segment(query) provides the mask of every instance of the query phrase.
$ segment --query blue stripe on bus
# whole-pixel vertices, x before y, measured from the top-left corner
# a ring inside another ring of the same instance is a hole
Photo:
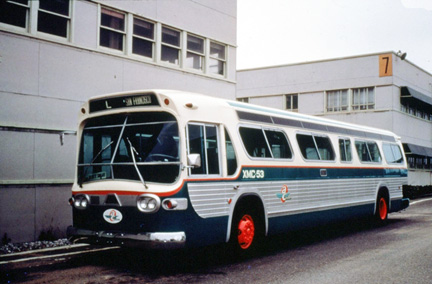
[[[334,179],[370,178],[388,178],[407,177],[408,172],[406,169],[386,168],[328,168],[324,166],[319,168],[305,167],[242,167],[238,177],[234,180],[241,181],[273,181],[296,180]],[[221,182],[225,182],[228,179],[220,179]],[[217,179],[211,179],[212,182],[217,182]],[[205,181],[205,179],[200,179],[200,181]]]

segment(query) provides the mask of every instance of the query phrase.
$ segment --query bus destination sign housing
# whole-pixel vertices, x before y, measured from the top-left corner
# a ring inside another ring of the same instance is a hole
[[[89,104],[90,108],[90,113],[114,109],[131,107],[140,106],[158,106],[160,105],[155,94],[151,93],[137,94],[128,96],[116,97],[103,99],[99,99],[91,100]]]

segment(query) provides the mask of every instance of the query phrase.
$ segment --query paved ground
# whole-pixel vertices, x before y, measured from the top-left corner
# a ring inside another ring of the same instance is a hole
[[[50,252],[57,256],[43,259],[9,263],[0,264],[0,283],[249,283],[428,283],[432,283],[432,199],[422,199],[414,202],[406,211],[389,215],[389,224],[383,227],[374,227],[364,221],[354,221],[337,225],[268,238],[264,251],[251,259],[243,260],[236,260],[230,257],[224,246],[210,247],[200,250],[176,252],[155,252],[114,249],[90,252],[92,247],[80,248],[88,251],[84,254],[64,254],[76,251]]]

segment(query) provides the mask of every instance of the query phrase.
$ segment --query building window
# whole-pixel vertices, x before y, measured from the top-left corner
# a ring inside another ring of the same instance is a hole
[[[371,87],[367,88],[363,88],[353,89],[352,92],[352,110],[361,110],[374,109],[375,107],[375,96],[374,87]]]
[[[292,94],[288,95],[285,95],[285,104],[286,102],[285,108],[286,110],[293,111],[297,112],[298,110],[298,94]]]
[[[162,38],[161,57],[161,61],[163,62],[167,62],[178,65],[180,64],[180,33],[179,31],[163,27],[162,30]]]
[[[0,0],[0,22],[19,27],[23,28],[27,28],[27,21],[30,9],[28,0],[9,0],[11,1]]]
[[[204,64],[204,39],[196,36],[188,35],[187,38],[187,48],[186,63],[186,67],[199,70],[203,70]]]
[[[214,42],[210,42],[210,73],[215,74],[221,75],[225,75],[225,71],[226,51],[226,47],[223,45]]]
[[[58,0],[54,1],[50,0],[39,0],[38,21],[37,29],[38,31],[62,37],[67,38],[70,22],[70,0]]]
[[[154,42],[154,24],[150,22],[135,18],[133,20],[133,30],[132,49],[132,53],[146,57],[153,58]]]
[[[125,14],[104,8],[102,8],[101,12],[100,35],[100,44],[101,46],[123,51],[125,38]]]
[[[348,110],[348,89],[344,90],[326,91],[327,97],[326,101],[327,103],[327,112],[333,112],[344,111]]]

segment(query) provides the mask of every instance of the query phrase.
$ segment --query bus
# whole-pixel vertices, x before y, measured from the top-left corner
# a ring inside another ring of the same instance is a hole
[[[400,138],[388,131],[208,96],[172,90],[142,90],[110,94],[89,99],[81,108],[77,135],[78,145],[76,175],[70,200],[73,213],[73,225],[68,227],[67,234],[74,241],[105,245],[135,246],[146,248],[171,249],[227,243],[240,253],[254,251],[266,236],[347,219],[370,216],[379,223],[385,223],[389,213],[403,210],[409,206],[409,200],[403,197],[402,185],[407,184],[407,166]]]

